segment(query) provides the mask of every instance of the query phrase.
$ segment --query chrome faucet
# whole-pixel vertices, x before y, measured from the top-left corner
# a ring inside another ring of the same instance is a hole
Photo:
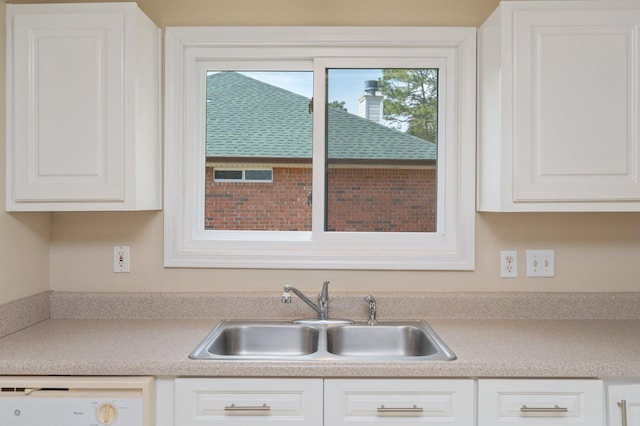
[[[284,285],[284,291],[281,299],[283,303],[291,303],[291,296],[290,292],[294,293],[303,301],[315,311],[318,313],[318,320],[326,321],[328,317],[328,289],[329,281],[325,281],[323,284],[322,289],[318,296],[318,301],[317,305],[313,302],[300,291],[291,285]]]
[[[367,295],[364,297],[365,303],[366,301],[369,305],[369,318],[368,323],[369,325],[373,325],[377,324],[376,313],[376,303],[375,298],[371,295]]]

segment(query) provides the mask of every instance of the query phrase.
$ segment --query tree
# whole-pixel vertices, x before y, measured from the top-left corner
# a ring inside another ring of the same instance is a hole
[[[384,97],[383,115],[385,120],[392,123],[399,129],[405,129],[408,134],[433,142],[437,144],[437,121],[438,115],[437,111],[438,91],[438,69],[383,69],[383,74],[379,81],[379,91]]]
[[[338,110],[347,111],[347,109],[345,105],[347,103],[344,101],[339,101],[335,100],[331,102],[327,105],[330,107]]]

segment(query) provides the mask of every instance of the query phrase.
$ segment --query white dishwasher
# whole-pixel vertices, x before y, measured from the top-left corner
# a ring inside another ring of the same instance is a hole
[[[153,426],[154,400],[153,377],[76,377],[54,376],[0,376],[0,426],[101,426],[105,425],[124,426]]]

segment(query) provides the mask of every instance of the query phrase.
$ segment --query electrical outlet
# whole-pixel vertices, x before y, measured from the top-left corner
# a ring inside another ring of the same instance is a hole
[[[114,246],[113,251],[114,273],[130,273],[130,246]]]
[[[502,250],[500,254],[501,278],[514,278],[518,277],[518,269],[517,267],[518,255],[516,250]]]
[[[527,250],[527,277],[555,277],[555,251],[551,249],[552,250]]]

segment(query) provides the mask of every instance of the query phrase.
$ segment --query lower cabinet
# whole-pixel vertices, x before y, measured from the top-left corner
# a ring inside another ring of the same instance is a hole
[[[640,426],[640,381],[605,381],[590,379],[398,379],[246,378],[176,378],[175,382],[166,380],[166,390],[158,393],[159,400],[168,405],[175,399],[174,416],[164,409],[166,415],[158,415],[158,426],[239,426],[279,425],[296,426],[354,426],[362,424],[452,426],[558,426],[562,425],[583,426]]]
[[[640,382],[636,381],[632,382],[610,382],[606,383],[606,398],[608,426],[627,426],[640,425]]]
[[[268,378],[230,379],[181,378],[175,381],[175,426],[242,425],[250,426],[255,425],[323,426],[323,379],[274,379]]]
[[[475,385],[473,380],[397,379],[326,379],[324,386],[324,424],[333,426],[366,424],[397,425],[470,426],[475,425]]]
[[[603,382],[599,380],[557,380],[537,379],[533,380],[511,379],[479,379],[478,384],[478,426],[513,425],[521,425],[552,426],[565,425],[600,426],[604,424],[603,401]]]
[[[234,379],[178,378],[175,382],[175,426],[268,425],[306,426],[375,424],[388,425],[473,426],[475,422],[475,381],[470,379],[433,380],[429,379],[312,379],[272,379],[268,378]]]

